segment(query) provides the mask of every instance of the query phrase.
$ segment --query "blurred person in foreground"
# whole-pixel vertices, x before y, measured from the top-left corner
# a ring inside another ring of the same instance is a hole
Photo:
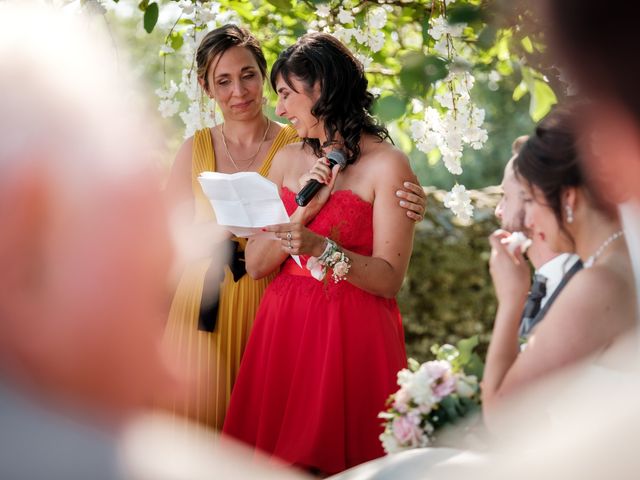
[[[529,284],[529,270],[521,251],[510,252],[502,241],[507,234],[499,230],[491,236],[492,252],[490,266],[499,304],[491,342],[489,347],[482,387],[483,410],[488,426],[494,426],[504,400],[530,383],[590,356],[595,364],[608,364],[607,350],[618,338],[632,329],[636,320],[636,304],[630,260],[616,208],[587,184],[578,149],[579,135],[574,124],[574,112],[558,108],[543,120],[515,158],[514,172],[524,189],[525,225],[533,234],[556,251],[575,251],[583,261],[584,267],[563,290],[549,310],[546,321],[539,325],[523,353],[518,355],[518,327]],[[539,405],[540,412],[545,412],[545,405]]]
[[[640,80],[640,66],[635,60],[639,45],[636,33],[636,21],[640,13],[640,4],[636,2],[621,2],[613,8],[602,9],[596,0],[548,0],[544,3],[548,29],[549,41],[554,57],[553,61],[561,67],[581,94],[590,100],[588,111],[581,119],[581,125],[585,133],[597,145],[584,144],[584,160],[596,186],[614,202],[619,204],[639,288],[640,284],[640,92],[638,88]]]
[[[21,7],[13,3],[0,3],[0,145],[0,348],[0,478],[119,478],[115,434],[131,415],[148,404],[154,392],[173,384],[161,356],[160,337],[173,253],[165,209],[149,164],[145,160],[152,142],[141,142],[141,116],[123,99],[129,84],[109,69],[110,49],[95,35],[90,38],[79,18],[26,2]]]
[[[214,212],[197,179],[200,172],[209,171],[231,174],[250,171],[265,176],[269,174],[274,156],[288,144],[299,141],[295,128],[269,119],[265,113],[264,81],[267,75],[267,63],[259,42],[251,32],[236,25],[228,24],[208,32],[202,40],[196,54],[198,78],[204,99],[219,106],[224,122],[198,131],[184,142],[176,157],[167,186],[168,195],[184,207],[190,220],[199,225],[215,224]],[[235,237],[228,233],[224,241],[213,245],[208,250],[218,252],[229,249],[231,253],[228,265],[220,265],[215,260],[216,254],[203,255],[186,266],[173,299],[168,319],[165,340],[174,348],[198,387],[182,402],[174,396],[165,401],[176,414],[184,415],[212,428],[222,428],[228,404],[257,310],[265,290],[277,271],[256,280],[246,274],[245,263],[246,238]],[[426,201],[425,194],[419,185],[406,182],[396,193],[404,209],[395,214],[408,216],[416,222],[422,220]]]
[[[154,137],[150,122],[130,100],[131,83],[125,80],[126,70],[110,63],[114,53],[97,30],[88,31],[86,18],[59,12],[38,2],[0,2],[0,239],[0,477],[4,480],[86,480],[210,478],[294,478],[294,474],[247,463],[246,456],[227,444],[213,448],[212,437],[185,436],[180,425],[142,415],[157,395],[182,385],[166,366],[161,340],[170,293],[174,253],[166,204],[149,159]]]
[[[526,255],[531,262],[535,270],[533,283],[524,306],[519,332],[520,340],[526,340],[535,326],[542,320],[559,294],[573,276],[583,266],[576,254],[559,253],[551,249],[549,245],[536,236],[532,236]],[[512,234],[519,232],[531,237],[530,233],[524,224],[525,212],[522,187],[515,174],[513,165],[518,153],[529,137],[525,136],[520,136],[513,142],[511,159],[506,164],[501,185],[502,189],[502,196],[494,213],[501,223],[501,229]],[[519,248],[516,244],[511,248]]]

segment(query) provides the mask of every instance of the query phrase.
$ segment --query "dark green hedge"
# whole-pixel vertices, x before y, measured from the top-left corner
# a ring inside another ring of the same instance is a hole
[[[426,217],[416,228],[413,252],[405,282],[398,296],[398,300],[403,317],[408,355],[421,362],[433,357],[430,352],[430,345],[447,343],[454,344],[460,339],[478,334],[480,341],[479,352],[483,359],[489,339],[495,314],[496,303],[492,284],[488,269],[489,247],[487,236],[499,226],[493,212],[500,195],[496,188],[470,192],[476,209],[473,222],[462,225],[442,203],[446,192],[426,188],[428,199]]]

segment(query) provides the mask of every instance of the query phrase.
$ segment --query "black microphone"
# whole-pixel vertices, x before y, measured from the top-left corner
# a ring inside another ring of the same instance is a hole
[[[297,194],[295,198],[297,204],[302,207],[306,206],[317,193],[325,184],[321,183],[315,179],[311,179],[307,183]],[[334,149],[328,153],[326,157],[329,161],[329,165],[332,170],[335,165],[340,165],[340,171],[347,167],[347,161],[343,151]]]

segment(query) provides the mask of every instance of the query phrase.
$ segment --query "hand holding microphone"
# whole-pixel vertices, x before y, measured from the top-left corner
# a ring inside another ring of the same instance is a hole
[[[308,204],[325,184],[315,179],[311,179],[306,184],[298,193],[295,197],[297,204],[304,207]],[[339,166],[338,171],[343,170],[347,164],[345,153],[340,150],[332,150],[326,156],[330,169],[333,170],[335,166]]]

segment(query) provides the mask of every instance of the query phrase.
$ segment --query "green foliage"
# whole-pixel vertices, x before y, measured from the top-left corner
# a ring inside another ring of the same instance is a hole
[[[219,0],[220,12],[233,13],[229,19],[245,25],[261,40],[268,64],[272,64],[281,50],[294,42],[310,28],[319,29],[340,25],[339,15],[344,9],[353,12],[354,21],[344,26],[372,33],[369,15],[374,9],[384,7],[387,13],[387,22],[380,30],[386,36],[380,52],[374,52],[360,43],[355,47],[356,53],[371,57],[373,62],[367,70],[371,87],[379,88],[382,93],[375,111],[394,133],[394,139],[410,157],[422,183],[450,189],[455,181],[442,165],[437,154],[425,154],[417,150],[410,136],[410,122],[421,115],[412,111],[412,99],[420,99],[425,105],[438,107],[434,99],[434,82],[443,79],[451,67],[471,71],[478,80],[471,94],[475,104],[486,110],[485,124],[490,140],[481,151],[466,150],[462,160],[464,174],[456,180],[470,188],[479,188],[499,181],[502,166],[510,151],[510,143],[517,136],[529,132],[532,124],[546,114],[557,99],[558,92],[562,92],[557,79],[557,72],[544,60],[544,43],[538,21],[529,4],[520,0],[458,0],[447,7],[442,0],[422,0],[395,2],[376,0],[361,2],[354,0],[275,0],[261,1]],[[451,64],[434,51],[436,41],[428,32],[430,19],[442,14],[453,24],[465,24],[463,39],[464,47],[460,54],[464,61]],[[153,34],[162,27],[165,35],[164,43],[177,51],[183,48],[185,27],[194,23],[183,18],[172,27],[158,25],[160,11],[178,2],[167,0],[136,2],[143,15],[143,29]],[[156,71],[156,61],[162,61],[163,79],[153,87],[165,87],[170,79],[180,79],[173,73],[187,64],[181,55],[166,54],[155,56],[147,53],[143,66]],[[487,80],[490,72],[498,72],[502,77],[497,87]],[[328,6],[328,16],[320,18],[315,10],[321,5]],[[197,9],[207,3],[193,0]],[[268,92],[271,103],[275,100],[274,92]]]
[[[159,15],[159,11],[158,4],[154,2],[150,4],[145,8],[143,22],[145,31],[148,33],[152,32],[158,20]]]
[[[398,118],[405,114],[406,110],[406,103],[403,99],[391,94],[385,94],[376,101],[374,105],[374,113],[384,122],[389,122]]]
[[[404,284],[398,296],[398,302],[403,316],[407,354],[421,362],[434,358],[432,345],[457,344],[460,357],[457,361],[465,363],[465,372],[481,377],[482,371],[480,359],[484,357],[489,340],[495,315],[496,305],[493,287],[488,270],[489,246],[487,237],[498,226],[493,212],[499,196],[495,188],[472,192],[472,197],[477,205],[473,222],[468,225],[462,225],[456,222],[451,212],[442,205],[444,192],[431,189],[428,193],[428,206],[425,219],[417,226],[412,257]],[[476,340],[460,340],[474,336]],[[446,349],[439,354],[446,355]]]
[[[433,83],[446,77],[448,73],[447,62],[443,59],[434,55],[425,55],[419,52],[414,51],[404,55],[401,59],[402,66],[399,77],[404,92],[410,97],[424,95],[424,89]]]

